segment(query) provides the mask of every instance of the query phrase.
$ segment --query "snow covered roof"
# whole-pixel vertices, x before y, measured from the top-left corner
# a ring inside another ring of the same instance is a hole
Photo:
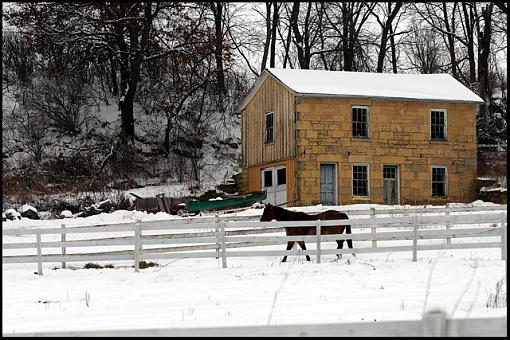
[[[366,98],[433,101],[476,103],[483,103],[482,99],[451,76],[447,74],[403,74],[355,72],[296,69],[282,69],[266,68],[241,104],[241,110],[245,107],[256,92],[258,88],[267,76],[272,76],[293,93],[300,96],[328,96],[350,98]]]

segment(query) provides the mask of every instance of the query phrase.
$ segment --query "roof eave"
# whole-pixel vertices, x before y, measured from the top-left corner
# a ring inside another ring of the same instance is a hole
[[[393,100],[405,101],[428,102],[436,102],[459,103],[480,104],[484,102],[481,100],[472,100],[450,99],[441,99],[419,98],[402,97],[380,96],[351,95],[335,94],[311,93],[301,93],[293,91],[295,96],[306,97],[313,98],[311,97],[320,98],[341,98],[366,99],[370,99]]]

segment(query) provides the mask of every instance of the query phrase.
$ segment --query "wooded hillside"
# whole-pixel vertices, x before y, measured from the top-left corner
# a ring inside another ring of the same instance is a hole
[[[499,2],[263,2],[259,3],[97,2],[69,3],[45,2],[41,3],[3,3],[2,62],[2,109],[3,205],[30,201],[30,195],[101,190],[113,187],[123,189],[171,181],[188,184],[191,189],[204,190],[210,183],[226,180],[240,170],[240,119],[237,107],[263,69],[267,67],[403,73],[449,73],[485,100],[480,106],[477,124],[479,144],[507,144],[507,4]],[[501,163],[484,162],[480,172],[506,174],[506,146],[503,152],[491,157]]]

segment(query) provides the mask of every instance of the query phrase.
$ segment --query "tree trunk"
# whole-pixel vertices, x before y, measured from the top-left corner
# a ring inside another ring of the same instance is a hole
[[[223,14],[223,5],[220,1],[216,3],[211,3],[211,7],[213,11],[214,16],[215,28],[215,50],[216,72],[217,79],[218,85],[218,92],[220,96],[220,107],[223,107],[223,96],[226,92],[224,71],[223,60],[223,32],[222,28]]]
[[[489,64],[490,46],[491,42],[492,30],[491,21],[492,19],[493,3],[489,3],[486,8],[482,8],[482,15],[484,26],[483,31],[479,28],[479,38],[478,67],[478,76],[480,87],[480,97],[485,100],[489,99],[490,95],[487,90],[488,88]]]
[[[110,69],[111,89],[111,94],[115,97],[119,96],[118,95],[119,91],[117,80],[117,73],[116,71],[115,60],[113,55],[110,51],[109,55]]]
[[[352,15],[351,9],[346,6],[349,6],[345,3],[342,3],[342,19],[343,25],[342,30],[343,34],[342,38],[343,56],[343,71],[352,71],[353,60],[352,41],[353,38]]]
[[[456,79],[458,79],[457,72],[457,65],[455,49],[455,40],[453,34],[447,34],[448,47],[447,46],[450,56],[451,65],[452,69],[452,76]],[[452,24],[450,28],[449,19],[450,15],[448,14],[446,4],[445,2],[442,3],[443,9],[443,16],[444,18],[446,31],[449,32],[455,33],[455,11],[456,3],[453,4],[454,7],[451,14]]]
[[[294,35],[295,39],[295,45],[297,50],[298,56],[298,61],[301,69],[308,69],[306,62],[303,45],[303,36],[299,30],[298,19],[300,6],[300,2],[296,1],[293,4],[290,23],[293,30]]]
[[[382,74],[384,66],[384,59],[385,59],[389,36],[392,41],[390,44],[392,44],[392,53],[394,53],[394,38],[392,34],[393,31],[392,24],[402,5],[402,2],[396,2],[393,10],[391,7],[392,3],[388,1],[388,16],[385,23],[379,22],[382,28],[381,41],[380,47],[378,55],[377,72]],[[395,67],[394,71],[395,73]]]
[[[382,34],[379,52],[378,55],[377,69],[376,72],[379,73],[383,73],[384,61],[386,54],[387,45],[388,37],[388,30],[386,25],[383,29]]]
[[[475,83],[477,75],[476,74],[476,65],[474,49],[474,32],[473,28],[474,20],[474,16],[472,7],[469,8],[469,13],[467,7],[468,5],[464,2],[462,2],[462,6],[464,15],[464,20],[466,32],[467,44],[467,49],[469,65],[469,79],[470,83]]]
[[[270,47],[271,33],[271,2],[266,2],[266,39],[264,44],[264,48],[261,66],[261,72],[266,68],[269,51]]]
[[[395,42],[393,34],[393,30],[390,26],[390,39],[392,62],[392,69],[394,74],[398,73],[397,64],[396,49]]]
[[[279,18],[279,8],[276,1],[274,1],[273,4],[273,17],[271,31],[271,39],[270,60],[270,68],[274,68],[275,66],[276,44],[276,37],[277,29]]]
[[[289,22],[287,34],[285,45],[284,47],[285,51],[284,59],[283,63],[283,67],[285,70],[287,63],[288,60],[290,64],[289,56],[292,32],[292,25],[290,21]],[[292,65],[289,66],[292,68]]]
[[[172,122],[171,124],[172,119],[170,115],[167,114],[167,123],[165,128],[165,132],[163,145],[164,147],[165,155],[168,156],[170,152],[170,134],[172,127]]]

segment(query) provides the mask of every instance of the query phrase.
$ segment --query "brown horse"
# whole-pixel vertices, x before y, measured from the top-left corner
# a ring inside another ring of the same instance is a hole
[[[335,220],[348,219],[348,216],[344,213],[334,210],[330,210],[317,214],[311,215],[301,212],[288,210],[268,203],[265,207],[260,220],[262,222],[275,220],[280,221],[325,220]],[[305,235],[316,235],[316,229],[315,225],[310,227],[285,227],[286,235],[288,236]],[[346,229],[346,234],[351,234],[351,225],[342,226],[323,226],[321,229],[321,235],[334,234],[342,234]],[[291,250],[295,242],[299,244],[303,250],[306,250],[305,241],[288,241],[287,250]],[[344,240],[336,240],[338,245],[337,249],[342,249],[343,247]],[[351,239],[347,239],[348,247],[352,249],[353,247]],[[284,256],[281,262],[286,262],[288,256]],[[309,255],[306,256],[307,261],[311,261]],[[341,255],[337,254],[337,258],[341,258]]]

